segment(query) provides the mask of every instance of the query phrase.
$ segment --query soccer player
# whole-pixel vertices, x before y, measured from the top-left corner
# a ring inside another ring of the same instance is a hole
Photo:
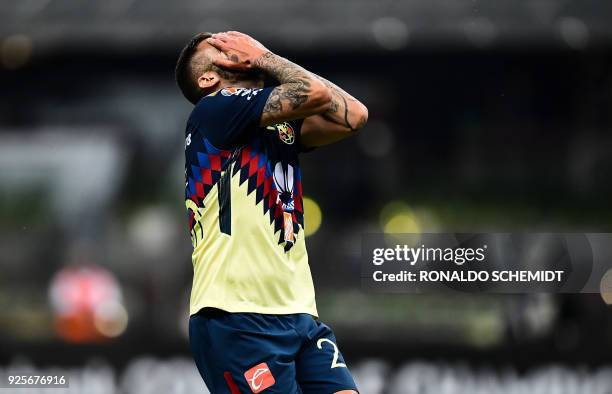
[[[283,393],[355,394],[357,389],[330,328],[318,320],[313,286],[305,244],[301,177],[298,154],[312,148],[334,142],[351,135],[366,123],[367,107],[334,84],[271,52],[250,36],[237,32],[215,34],[201,33],[195,36],[181,52],[176,67],[177,82],[185,97],[195,106],[187,122],[185,146],[186,160],[186,203],[192,242],[194,275],[191,295],[189,328],[191,348],[199,371],[211,393]],[[276,80],[278,86],[264,87],[266,77]]]

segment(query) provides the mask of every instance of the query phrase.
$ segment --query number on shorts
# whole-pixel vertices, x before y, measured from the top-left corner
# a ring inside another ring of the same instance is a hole
[[[339,363],[338,360],[339,354],[339,350],[337,346],[334,342],[329,339],[325,338],[322,338],[317,341],[317,348],[321,350],[322,350],[322,346],[323,342],[326,342],[330,344],[334,348],[334,352],[332,361],[331,366],[332,370],[334,368],[341,367],[345,368],[347,367],[345,363]]]

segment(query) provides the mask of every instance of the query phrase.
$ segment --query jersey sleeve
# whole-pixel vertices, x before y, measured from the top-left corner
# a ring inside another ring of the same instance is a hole
[[[303,145],[302,140],[302,127],[304,120],[305,119],[300,119],[296,120],[293,120],[289,122],[296,131],[296,138],[298,146],[298,153],[308,153],[316,149],[316,147],[308,147]]]
[[[258,89],[234,88],[225,88],[200,100],[194,109],[190,118],[191,125],[199,131],[216,147],[220,149],[229,149],[246,141],[258,128],[264,106],[273,87]]]

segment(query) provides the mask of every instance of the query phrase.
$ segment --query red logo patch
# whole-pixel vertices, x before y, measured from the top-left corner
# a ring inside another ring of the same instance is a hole
[[[260,363],[250,369],[243,374],[248,383],[253,393],[258,393],[275,384],[275,380],[266,363]]]

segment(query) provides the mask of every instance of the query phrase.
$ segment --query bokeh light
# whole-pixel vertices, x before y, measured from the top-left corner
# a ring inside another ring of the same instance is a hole
[[[180,226],[176,224],[176,216],[169,210],[162,206],[150,206],[137,211],[132,218],[128,227],[128,234],[131,240],[141,253],[153,257],[160,255],[165,249],[170,248]]]
[[[3,66],[9,69],[16,69],[26,64],[29,60],[31,56],[33,47],[32,41],[28,36],[22,35],[12,35],[2,41],[0,49],[0,59]]]
[[[612,305],[612,269],[609,269],[603,276],[600,282],[600,293],[602,298],[607,305]]]
[[[483,48],[493,43],[497,35],[497,30],[495,25],[488,18],[480,16],[478,17],[471,18],[465,21],[463,27],[466,37],[475,47]]]
[[[583,21],[577,18],[571,17],[565,17],[560,19],[557,23],[560,34],[562,38],[571,49],[583,49],[589,44],[590,36],[589,29]]]
[[[394,17],[384,17],[377,19],[373,22],[371,27],[373,35],[377,43],[382,47],[389,50],[399,50],[406,46],[410,33],[408,27],[404,21]]]
[[[49,292],[51,305],[55,316],[55,326],[57,334],[65,341],[76,343],[85,343],[98,342],[106,338],[113,338],[122,334],[127,327],[128,315],[123,303],[123,298],[121,290],[117,281],[111,273],[100,267],[90,264],[62,268],[52,279]]]
[[[421,233],[421,226],[414,212],[408,204],[400,201],[392,201],[383,207],[380,214],[380,223],[384,232],[389,234],[398,233]]]
[[[322,222],[322,212],[320,207],[318,203],[313,199],[308,197],[304,197],[303,199],[305,230],[305,236],[307,237],[317,232]]]
[[[116,300],[109,300],[98,305],[94,312],[94,325],[100,334],[109,338],[114,338],[120,336],[126,330],[128,323],[128,315],[126,310],[122,304]]]

